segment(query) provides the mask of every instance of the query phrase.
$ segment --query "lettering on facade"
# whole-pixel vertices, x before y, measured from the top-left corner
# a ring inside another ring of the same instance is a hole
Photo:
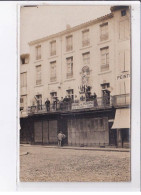
[[[89,101],[87,102],[73,103],[72,104],[72,110],[77,109],[90,108],[92,108],[94,106],[94,102],[93,101]]]
[[[122,74],[117,76],[117,80],[120,80],[130,78],[130,73],[122,73]]]

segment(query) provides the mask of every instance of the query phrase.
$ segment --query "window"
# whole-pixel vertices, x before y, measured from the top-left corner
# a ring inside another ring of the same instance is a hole
[[[38,110],[42,110],[42,95],[40,94],[36,95],[35,94],[35,99],[37,107]]]
[[[70,57],[66,59],[67,67],[67,72],[66,77],[68,78],[72,78],[73,76],[73,57]]]
[[[70,96],[70,97],[73,101],[74,97],[74,90],[72,89],[68,89],[70,90],[65,90],[67,91],[67,95]]]
[[[86,52],[88,53],[84,53],[83,56],[83,65],[86,66],[90,64],[90,52]]]
[[[72,51],[73,47],[73,43],[72,36],[73,35],[66,37],[66,51]]]
[[[27,85],[27,73],[26,72],[22,73],[21,73],[20,77],[21,75],[20,79],[21,77],[21,87],[26,87]]]
[[[128,50],[123,50],[119,52],[119,72],[128,71],[130,71],[130,51]]]
[[[25,110],[26,109],[27,101],[27,97],[28,96],[24,95],[20,97],[20,110]]]
[[[52,92],[50,93],[51,99],[52,104],[53,102],[53,100],[56,99],[57,95],[57,92]]]
[[[89,46],[90,42],[89,37],[89,30],[86,30],[82,32],[82,47]]]
[[[25,58],[21,58],[22,65],[23,64],[25,64]]]
[[[36,85],[40,85],[41,83],[41,65],[37,65],[39,66],[36,66]]]
[[[36,60],[42,59],[41,58],[41,46],[37,46],[36,49]]]
[[[52,62],[50,64],[50,81],[52,82],[56,81],[56,61]]]
[[[102,48],[101,51],[101,71],[105,71],[109,70],[109,47],[105,47],[107,48]]]
[[[50,55],[52,56],[56,55],[56,41],[52,41],[50,44]]]
[[[121,16],[125,16],[126,14],[126,10],[122,10],[121,12]]]
[[[103,23],[105,24],[100,25],[100,40],[103,41],[108,39],[108,23]]]
[[[129,39],[130,33],[129,24],[129,20],[122,20],[124,21],[120,21],[119,26],[119,36],[120,40],[122,40]]]

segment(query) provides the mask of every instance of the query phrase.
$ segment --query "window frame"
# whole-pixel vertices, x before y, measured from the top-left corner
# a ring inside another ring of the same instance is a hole
[[[35,83],[36,81],[36,86],[43,84],[42,83],[42,65],[37,65],[36,67],[36,80]],[[40,67],[40,71],[37,71],[37,68]],[[39,77],[41,79],[37,79]]]
[[[110,23],[106,22],[100,25],[100,41],[105,41],[109,39],[109,24]],[[103,34],[103,32],[104,32],[104,33]]]
[[[82,32],[82,47],[86,47],[90,45],[90,30],[88,29],[84,30]],[[85,33],[86,33],[87,34],[85,34]],[[86,38],[85,36],[86,35]]]
[[[27,72],[24,72],[20,73],[20,87],[22,88],[27,87]]]
[[[101,72],[104,72],[109,70],[109,46],[106,46],[108,47],[100,48],[101,58],[101,64],[100,68]],[[105,51],[104,55],[103,53],[102,55],[102,51]],[[108,49],[108,53],[107,51]],[[103,62],[104,61],[106,62]]]
[[[67,72],[66,70],[66,78],[68,79],[73,77],[73,56],[69,57],[67,57],[66,60]],[[72,71],[68,71],[69,69]],[[70,62],[67,61],[71,60],[70,61]],[[69,68],[69,66],[70,66],[70,67]]]
[[[56,54],[56,40],[54,40],[50,42],[50,56],[55,56]],[[54,46],[53,47],[53,45],[54,45]]]
[[[56,67],[57,69],[56,62],[56,61],[51,61],[50,64],[50,82],[55,82],[57,80]],[[53,74],[52,70],[52,66],[54,65],[54,70],[55,70]],[[54,76],[53,77],[53,75],[54,75]]]
[[[90,64],[90,51],[87,52],[83,53],[82,54],[83,62],[83,66],[89,66]],[[84,58],[84,56],[85,56],[88,55],[88,57]],[[85,63],[85,61],[86,61],[86,62]]]
[[[42,55],[41,54],[41,45],[38,45],[34,48],[36,48],[36,60],[41,60]],[[40,52],[39,50],[40,47]]]
[[[66,52],[72,51],[73,49],[73,35],[70,35],[66,36]],[[69,44],[69,40],[70,38],[70,42]]]

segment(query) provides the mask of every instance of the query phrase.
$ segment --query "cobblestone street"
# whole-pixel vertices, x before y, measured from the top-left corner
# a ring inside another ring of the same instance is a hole
[[[71,182],[113,182],[119,182],[123,181],[127,182],[130,181],[130,152],[103,151],[85,150],[64,149],[55,147],[51,148],[40,146],[31,146],[27,147],[22,145],[20,149],[21,154],[20,159],[20,181],[23,182],[27,181],[28,182],[44,182],[48,181],[55,182],[64,182],[62,181]]]

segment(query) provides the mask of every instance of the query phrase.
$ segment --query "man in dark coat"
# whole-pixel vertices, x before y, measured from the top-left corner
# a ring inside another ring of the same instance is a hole
[[[50,111],[50,100],[49,102],[48,97],[46,101],[45,102],[47,112],[48,111]]]

